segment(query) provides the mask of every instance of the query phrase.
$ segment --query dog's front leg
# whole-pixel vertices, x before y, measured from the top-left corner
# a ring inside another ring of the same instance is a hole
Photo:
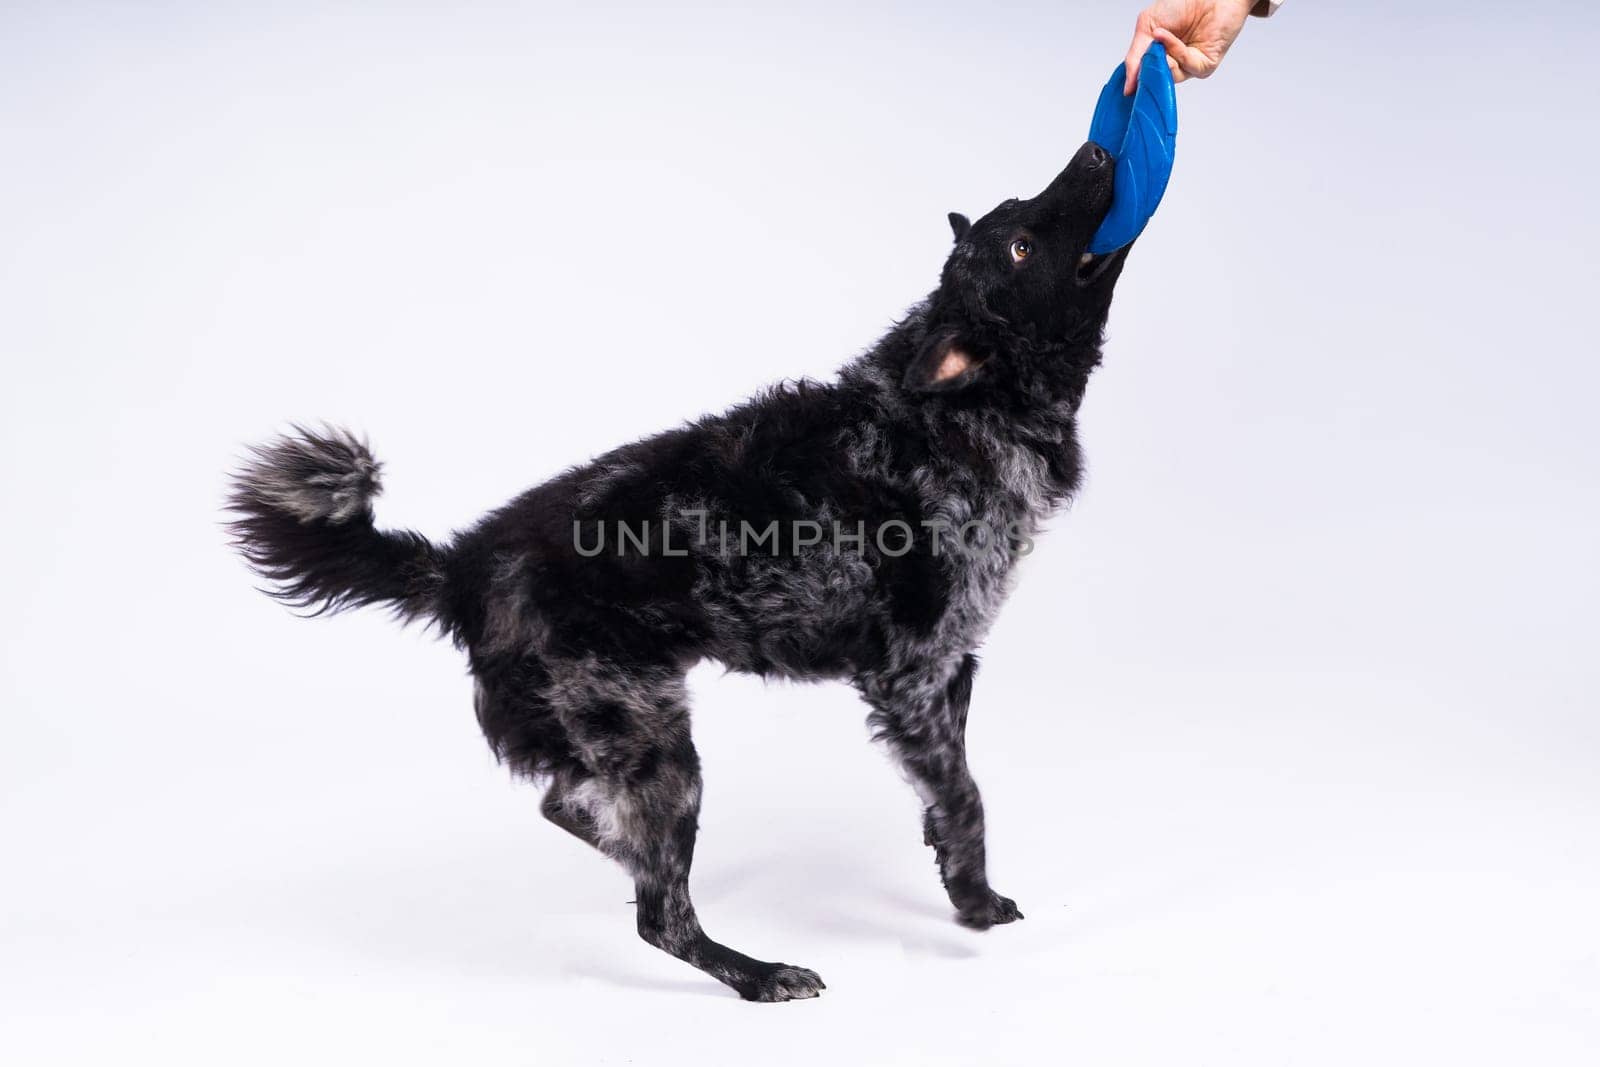
[[[980,793],[967,767],[964,732],[977,658],[968,654],[953,673],[904,672],[892,677],[864,677],[856,683],[873,709],[871,717],[876,736],[886,741],[924,803],[924,841],[935,849],[940,874],[961,923],[979,929],[1024,918],[1013,900],[993,892],[987,880],[984,812]]]

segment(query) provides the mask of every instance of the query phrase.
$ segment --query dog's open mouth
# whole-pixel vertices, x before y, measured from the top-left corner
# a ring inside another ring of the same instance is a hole
[[[1122,254],[1125,249],[1118,249],[1107,254],[1099,255],[1087,252],[1081,255],[1074,272],[1074,284],[1080,287],[1086,287],[1096,282],[1104,273]]]

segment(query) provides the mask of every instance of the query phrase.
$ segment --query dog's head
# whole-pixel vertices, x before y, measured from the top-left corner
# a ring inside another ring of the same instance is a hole
[[[958,390],[1006,372],[1006,360],[1020,349],[1039,352],[1097,345],[1128,248],[1103,255],[1089,254],[1088,245],[1111,205],[1114,161],[1101,147],[1087,142],[1042,193],[1028,200],[1007,200],[974,223],[958,213],[949,215],[956,242],[931,305],[927,336],[907,371],[905,386],[915,392],[942,392]]]

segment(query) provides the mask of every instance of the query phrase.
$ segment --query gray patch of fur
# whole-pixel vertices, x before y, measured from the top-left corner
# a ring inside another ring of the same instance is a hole
[[[487,598],[482,649],[485,654],[500,654],[520,651],[526,653],[535,649],[546,631],[541,616],[531,609],[527,561],[525,556],[506,554],[497,557]]]
[[[298,427],[273,443],[251,449],[251,459],[236,477],[241,488],[305,524],[321,520],[341,524],[370,510],[370,501],[381,492],[380,465],[365,442],[347,431],[329,426],[316,434]]]

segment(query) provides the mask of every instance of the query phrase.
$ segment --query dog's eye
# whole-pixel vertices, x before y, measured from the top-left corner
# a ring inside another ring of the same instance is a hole
[[[1014,263],[1019,263],[1032,254],[1033,248],[1032,242],[1025,238],[1019,238],[1010,243],[1010,254]]]

